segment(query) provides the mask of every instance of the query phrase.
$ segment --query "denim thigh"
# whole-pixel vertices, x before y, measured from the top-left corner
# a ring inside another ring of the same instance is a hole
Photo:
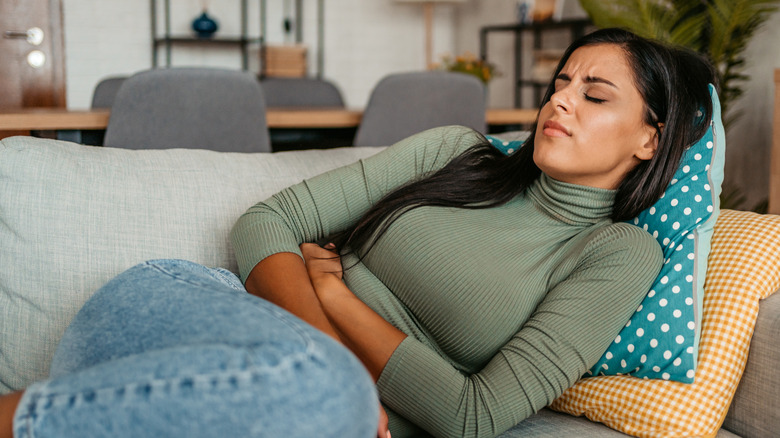
[[[52,379],[34,384],[26,391],[15,418],[16,436],[174,436],[212,436],[225,433],[231,436],[369,436],[375,433],[378,402],[371,378],[356,358],[340,344],[279,307],[246,293],[233,275],[226,271],[215,271],[189,262],[165,260],[144,263],[128,270],[101,288],[85,305],[68,328],[54,358]]]
[[[260,298],[247,293],[235,275],[225,270],[212,269],[192,262],[166,259],[149,261],[138,265],[115,277],[93,295],[76,315],[65,332],[55,353],[50,372],[51,377],[69,373],[106,361],[144,352],[176,346],[218,343],[223,345],[250,346],[260,343],[285,343],[288,349],[307,349],[312,336],[319,336],[319,332],[288,312]]]

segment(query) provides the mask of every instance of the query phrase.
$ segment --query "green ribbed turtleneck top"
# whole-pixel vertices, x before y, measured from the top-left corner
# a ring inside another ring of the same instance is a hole
[[[436,436],[495,436],[552,402],[598,360],[640,304],[662,264],[661,249],[650,235],[636,226],[609,220],[615,192],[556,181],[543,174],[529,190],[503,206],[478,210],[437,207],[420,207],[400,216],[362,261],[344,273],[344,281],[361,300],[408,335],[392,355],[376,385],[390,416],[392,437],[420,436],[413,423]],[[299,183],[248,209],[231,233],[243,281],[262,258],[278,252],[299,253],[300,243],[317,241],[353,226],[369,207],[393,189],[436,170],[482,138],[466,128],[448,127],[430,130],[404,140],[374,156]],[[345,256],[344,266],[354,265],[354,257]]]

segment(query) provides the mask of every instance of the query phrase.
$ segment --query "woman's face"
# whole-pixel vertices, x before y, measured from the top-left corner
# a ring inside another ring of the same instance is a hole
[[[611,44],[601,44],[579,48],[574,51],[555,80],[555,91],[550,100],[541,108],[534,143],[534,161],[541,170],[554,179],[575,184],[608,189],[616,189],[630,170],[643,160],[651,159],[657,146],[656,129],[644,122],[645,104],[634,83],[632,70],[622,48]]]

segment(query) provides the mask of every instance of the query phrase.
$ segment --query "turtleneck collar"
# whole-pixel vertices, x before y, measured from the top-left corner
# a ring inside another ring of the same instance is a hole
[[[542,173],[527,192],[541,210],[554,219],[573,225],[590,225],[609,219],[615,199],[616,190],[603,189],[561,182]]]

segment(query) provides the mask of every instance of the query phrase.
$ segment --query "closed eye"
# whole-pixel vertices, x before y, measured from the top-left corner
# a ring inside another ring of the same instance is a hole
[[[585,97],[585,99],[591,102],[599,104],[604,102],[607,100],[605,99],[601,99],[590,96],[586,94],[584,97]]]

